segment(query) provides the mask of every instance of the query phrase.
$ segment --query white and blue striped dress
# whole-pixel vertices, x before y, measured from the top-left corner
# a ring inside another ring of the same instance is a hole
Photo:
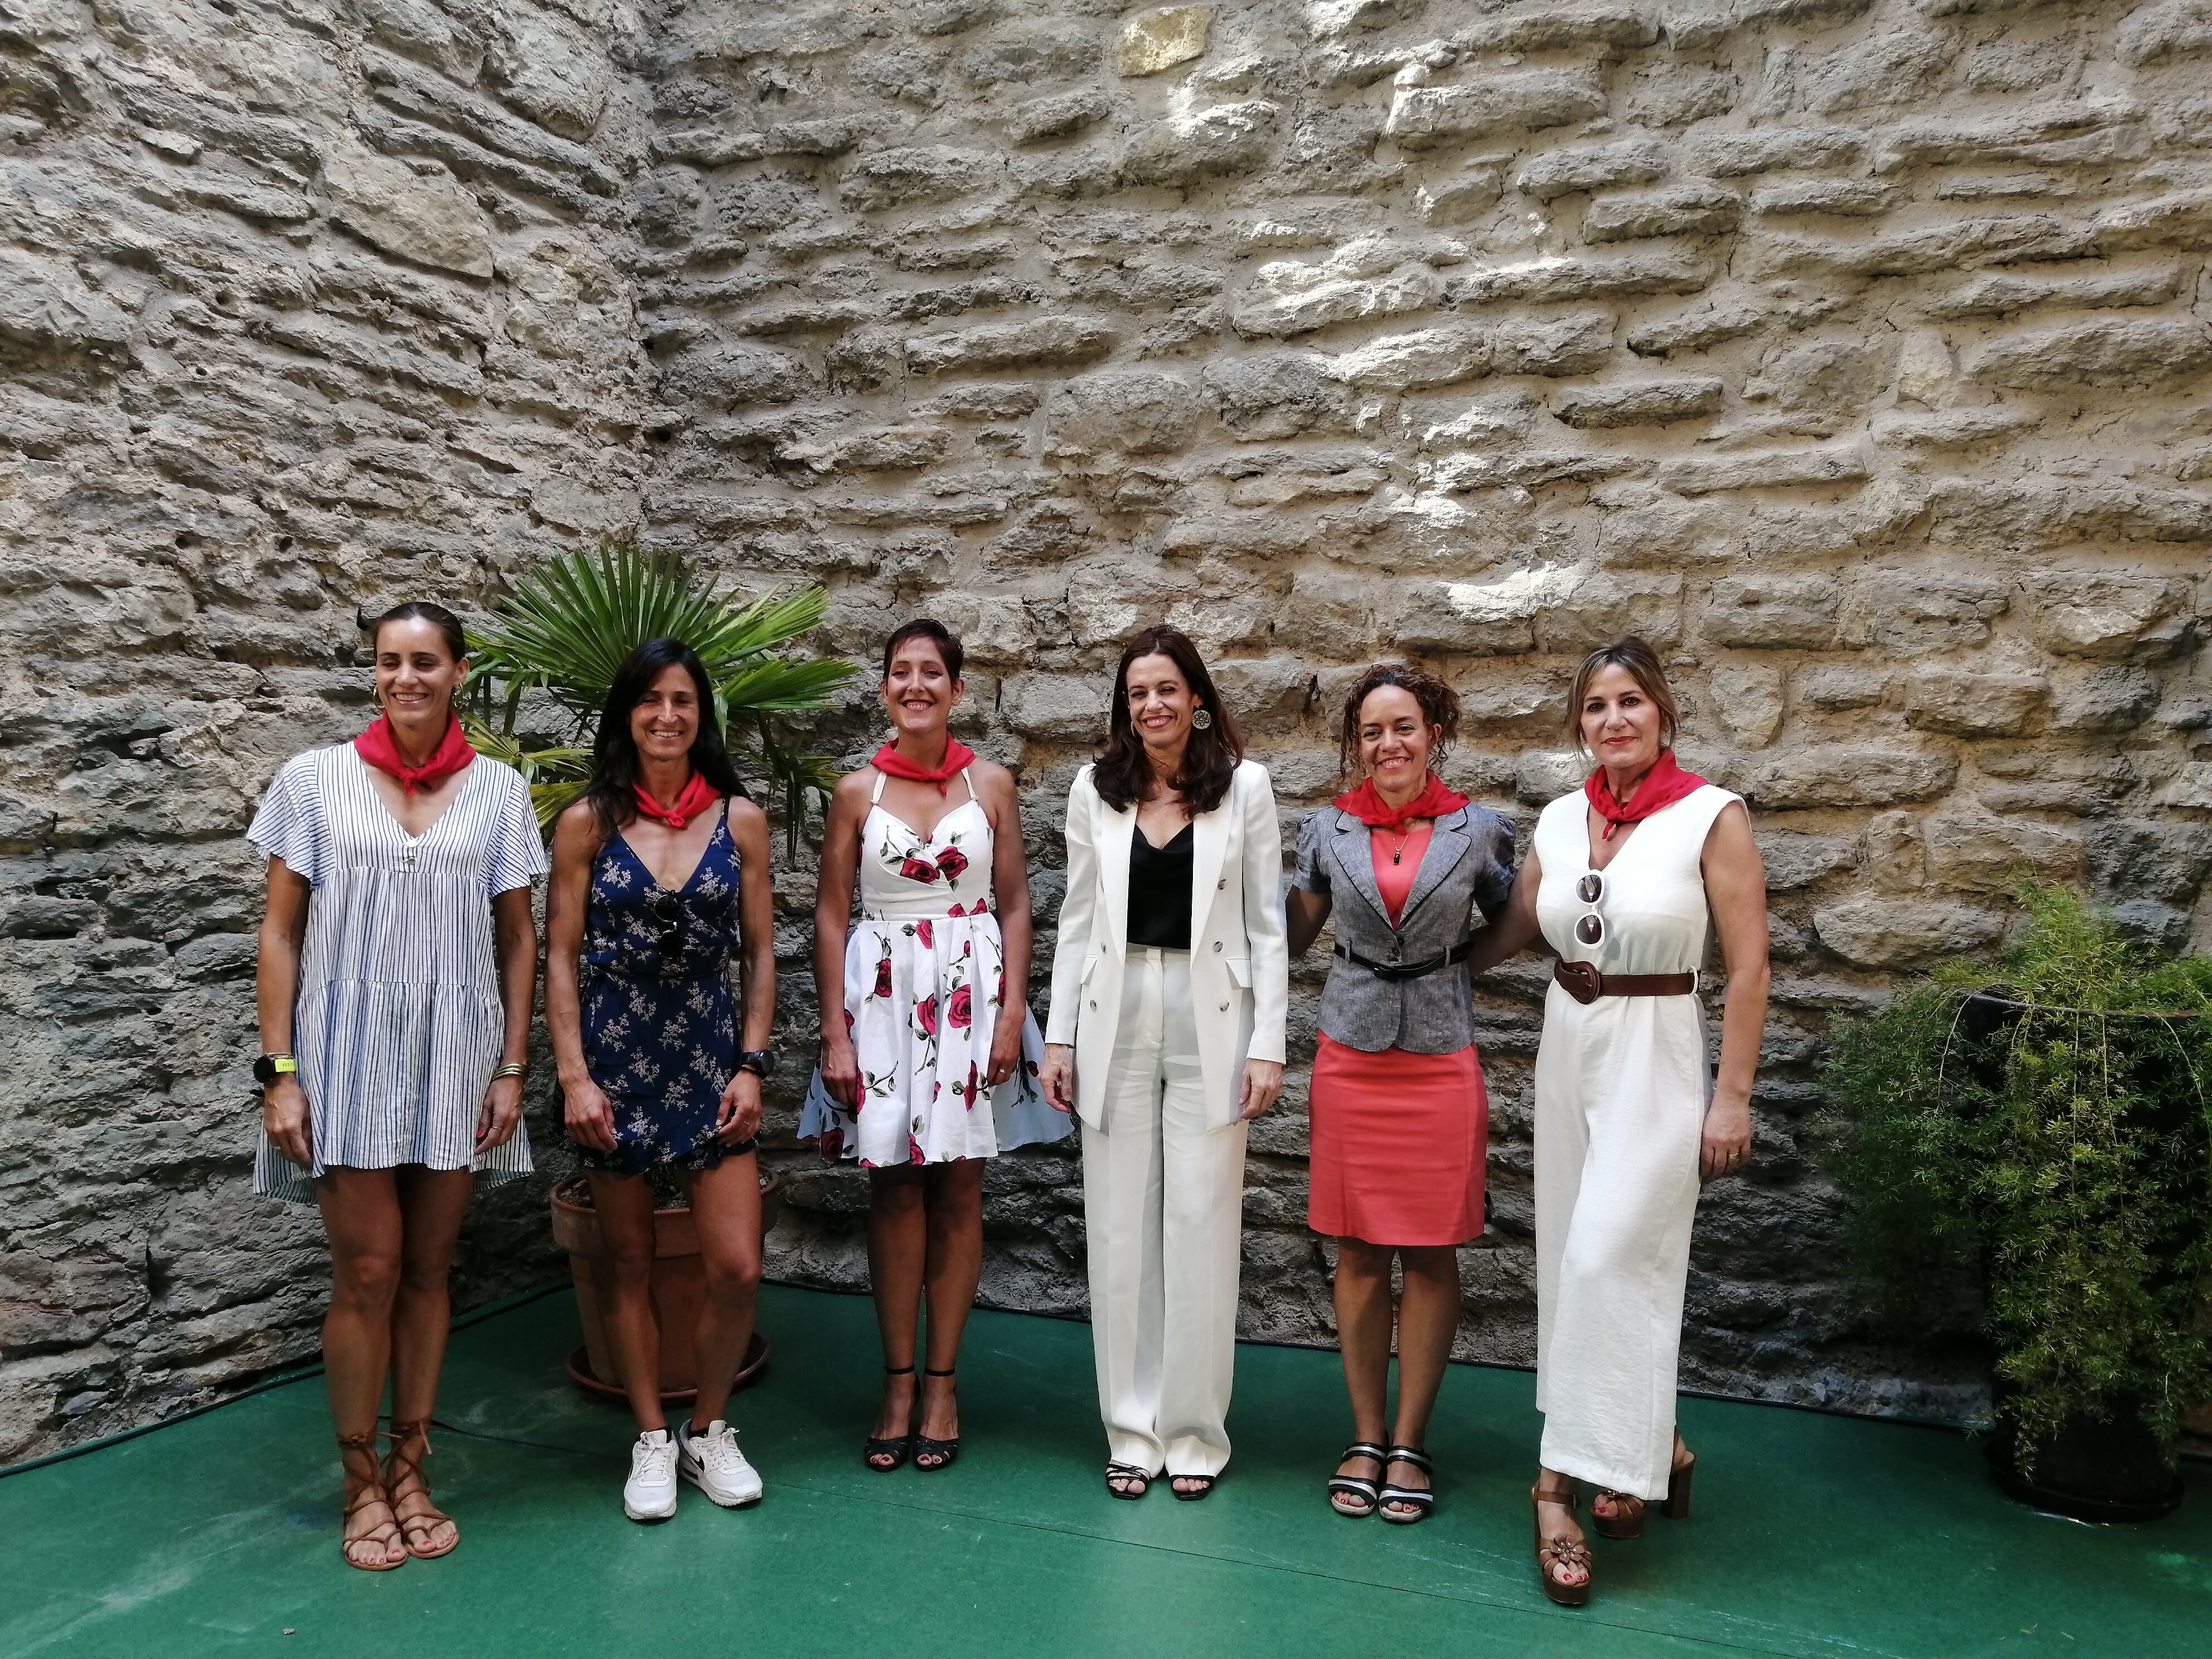
[[[305,1171],[260,1137],[253,1182],[257,1194],[309,1203],[325,1166],[378,1170],[416,1163],[437,1170],[471,1167],[495,1181],[527,1174],[533,1168],[525,1133],[478,1158],[473,1146],[482,1104],[505,1038],[489,902],[501,893],[527,886],[549,867],[526,784],[511,766],[480,755],[468,765],[455,799],[422,836],[409,836],[377,795],[359,753],[351,743],[301,753],[279,770],[247,831],[247,840],[312,884],[292,1040],[308,1106],[315,1167]]]

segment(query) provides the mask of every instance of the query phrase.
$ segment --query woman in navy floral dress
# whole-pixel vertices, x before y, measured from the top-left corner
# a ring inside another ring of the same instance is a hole
[[[605,1253],[599,1286],[616,1363],[640,1428],[623,1501],[631,1520],[657,1522],[673,1514],[681,1478],[726,1508],[756,1502],[763,1486],[721,1413],[751,1336],[761,1256],[756,1149],[775,994],[768,820],[744,794],[713,715],[713,689],[701,659],[678,641],[661,639],[638,647],[617,670],[599,728],[591,791],[558,821],[548,908],[547,1016],[562,1090],[567,1132],[587,1171]],[[659,1393],[659,1330],[651,1291],[655,1201],[644,1174],[665,1166],[684,1181],[701,1249],[707,1294],[696,1333],[698,1388],[691,1421],[670,1437]],[[726,970],[733,953],[742,963],[743,1006],[733,997]]]

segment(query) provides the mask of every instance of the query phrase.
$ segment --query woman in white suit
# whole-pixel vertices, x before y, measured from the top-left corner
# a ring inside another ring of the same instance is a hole
[[[1116,1498],[1140,1498],[1164,1469],[1178,1499],[1205,1498],[1230,1456],[1224,1424],[1233,1376],[1247,1124],[1274,1103],[1283,1073],[1288,971],[1281,836],[1267,769],[1243,757],[1243,741],[1192,641],[1176,629],[1158,626],[1132,640],[1120,663],[1107,750],[1073,784],[1066,817],[1067,890],[1060,915],[1043,1078],[1048,1100],[1081,1116],[1091,1311],[1101,1407],[1109,1443],[1106,1487]]]

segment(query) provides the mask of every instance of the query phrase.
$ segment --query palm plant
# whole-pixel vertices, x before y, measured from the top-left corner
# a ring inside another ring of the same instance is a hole
[[[741,765],[749,752],[784,805],[788,843],[796,853],[808,790],[826,793],[836,781],[828,760],[799,751],[776,717],[828,707],[860,671],[845,659],[793,655],[790,643],[819,624],[827,611],[827,591],[814,585],[740,601],[691,569],[678,554],[611,543],[593,552],[567,554],[526,577],[494,608],[489,627],[471,641],[472,668],[464,695],[464,720],[471,741],[481,750],[518,767],[530,785],[540,826],[547,827],[587,788],[596,724],[620,662],[638,643],[663,635],[684,640],[703,661],[714,690],[714,714]],[[517,732],[517,723],[532,694],[543,694],[568,726],[549,744]]]

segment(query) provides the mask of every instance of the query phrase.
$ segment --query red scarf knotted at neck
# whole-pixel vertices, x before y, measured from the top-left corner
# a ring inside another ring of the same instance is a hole
[[[1392,806],[1384,801],[1371,779],[1336,799],[1334,805],[1358,818],[1371,830],[1395,832],[1412,818],[1437,818],[1468,805],[1469,798],[1448,787],[1431,771],[1420,793],[1401,806]]]
[[[941,795],[949,793],[949,780],[975,761],[975,752],[957,739],[948,739],[945,754],[939,766],[932,769],[909,760],[897,751],[894,744],[886,743],[872,759],[876,769],[891,777],[936,784]]]
[[[1585,782],[1584,792],[1589,803],[1607,822],[1601,839],[1610,840],[1620,824],[1639,822],[1707,784],[1708,780],[1680,769],[1671,749],[1662,749],[1655,764],[1637,784],[1626,804],[1615,799],[1601,766],[1594,770]]]
[[[721,799],[719,790],[695,769],[673,804],[664,806],[641,784],[633,784],[634,796],[640,815],[661,822],[672,830],[681,831],[693,819]]]
[[[410,764],[402,757],[387,716],[380,715],[354,742],[362,762],[390,775],[400,783],[406,796],[434,791],[447,780],[466,768],[476,757],[458,719],[451,718],[443,737],[432,755],[420,766]]]

